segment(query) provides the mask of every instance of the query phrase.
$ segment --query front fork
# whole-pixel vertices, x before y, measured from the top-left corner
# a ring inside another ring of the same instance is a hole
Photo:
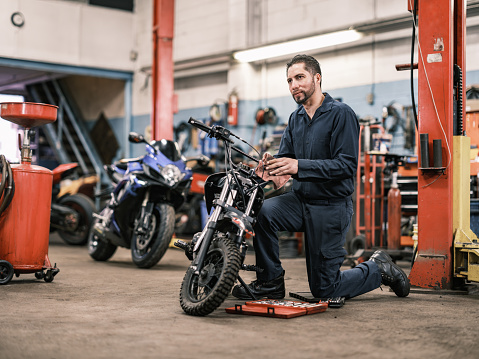
[[[191,266],[195,271],[195,275],[200,275],[203,265],[203,263],[216,230],[216,226],[221,212],[225,210],[222,206],[217,206],[208,221],[207,224],[196,242],[193,252],[198,251],[198,255],[193,260]],[[236,193],[234,190],[228,192],[231,179],[231,175],[228,175],[228,183],[224,186],[219,198],[221,200],[228,197],[225,202],[226,206],[231,206]],[[262,271],[261,269],[255,266],[243,264],[246,256],[247,245],[242,247],[241,256],[241,269],[252,271]],[[239,228],[233,240],[235,244],[239,247],[241,246],[245,233],[244,229]],[[256,188],[250,197],[250,200],[244,213],[249,216],[251,212],[258,189]],[[239,274],[237,279],[250,295],[253,300],[257,299],[246,284]]]
[[[146,192],[145,197],[142,203],[139,221],[136,226],[135,230],[140,237],[148,233],[152,215],[154,207],[154,203],[150,202],[149,203],[150,188],[148,188]]]
[[[224,209],[220,206],[216,206],[206,225],[194,246],[193,253],[198,252],[197,256],[193,260],[191,265],[194,269],[196,275],[199,275],[203,266],[203,263],[209,248],[215,232],[217,223],[221,213]],[[226,203],[230,205],[232,204],[236,191],[234,190],[229,191],[231,177],[232,176],[228,174],[227,180],[228,182],[223,188],[219,198],[223,199],[227,197]]]

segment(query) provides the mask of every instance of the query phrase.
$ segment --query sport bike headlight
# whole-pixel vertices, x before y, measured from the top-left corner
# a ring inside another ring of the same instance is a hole
[[[163,177],[168,184],[168,185],[172,186],[174,185],[182,179],[185,175],[185,174],[180,172],[179,168],[174,165],[169,164],[163,167],[160,172]]]

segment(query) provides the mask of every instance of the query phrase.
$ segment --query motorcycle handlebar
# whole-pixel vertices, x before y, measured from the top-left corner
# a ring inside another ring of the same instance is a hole
[[[233,136],[237,138],[246,143],[246,141],[237,136],[227,129],[221,126],[216,126],[211,127],[207,125],[202,122],[190,117],[188,123],[195,127],[196,127],[205,132],[208,133],[208,136],[223,140],[224,141],[233,144],[235,143],[228,136]],[[231,146],[232,149],[253,161],[259,164],[259,160],[247,154],[241,150],[233,146]]]
[[[196,127],[203,131],[209,133],[207,134],[213,133],[213,128],[207,125],[202,122],[190,117],[190,120],[189,118],[188,123],[195,127]]]
[[[235,143],[230,138],[229,139],[230,135],[236,136],[235,135],[225,128],[221,126],[216,126],[211,127],[207,125],[202,122],[190,117],[189,121],[188,119],[188,123],[189,123],[195,127],[196,127],[205,132],[207,132],[209,137],[213,137],[217,139],[220,139],[226,142],[228,142],[232,144]]]

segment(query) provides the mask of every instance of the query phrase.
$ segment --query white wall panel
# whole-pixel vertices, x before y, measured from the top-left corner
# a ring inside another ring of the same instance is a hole
[[[228,13],[229,21],[229,28],[228,32],[229,40],[229,48],[232,50],[238,49],[242,49],[246,47],[247,31],[247,5],[245,0],[229,0],[229,15]]]
[[[81,5],[61,2],[22,0],[0,1],[0,11],[2,18],[0,25],[1,36],[0,51],[0,56],[22,59],[35,59],[49,62],[77,64],[79,59],[79,45],[80,33],[79,22]],[[25,23],[22,27],[14,27],[10,20],[10,16],[14,11],[19,11],[24,15]]]
[[[133,14],[128,12],[95,7],[80,3],[45,0],[9,0],[0,2],[0,12],[2,21],[0,23],[0,56],[18,59],[24,59],[42,62],[60,63],[69,65],[99,67],[117,70],[132,70],[132,64],[128,55],[132,47],[133,33],[132,28]],[[15,11],[21,11],[25,18],[25,25],[20,28],[13,26],[10,21],[10,16]]]
[[[466,68],[468,71],[473,70],[479,70],[479,26],[475,26],[467,29],[466,38]]]
[[[80,54],[79,62],[90,66],[105,67],[112,69],[119,69],[132,70],[133,63],[130,58],[130,52],[134,49],[133,18],[133,14],[126,11],[113,11],[110,9],[92,6],[84,6],[81,11],[80,22],[78,28],[81,29],[79,42]]]
[[[355,23],[359,23],[371,20],[374,16],[374,0],[361,0],[357,1],[341,0],[308,0],[280,1],[268,0],[268,19],[267,17],[268,28],[267,34],[269,42],[275,42],[287,39],[300,37],[308,35],[322,33],[338,29],[345,29]]]
[[[174,50],[174,57],[175,61],[180,61],[185,59],[202,57],[223,52],[229,48],[228,1],[206,0],[198,0],[194,1],[182,0],[177,0],[175,4],[175,27]]]
[[[408,1],[412,4],[414,0],[375,0],[375,9],[377,17],[380,18],[384,17],[385,18],[396,16],[399,14],[406,13],[408,8]]]
[[[221,99],[225,99],[227,92],[227,84],[218,84],[214,85],[205,86],[200,88],[185,89],[174,91],[178,96],[178,105],[180,109],[184,109],[200,107],[210,106],[214,104],[216,100]],[[209,114],[205,113],[205,117]]]

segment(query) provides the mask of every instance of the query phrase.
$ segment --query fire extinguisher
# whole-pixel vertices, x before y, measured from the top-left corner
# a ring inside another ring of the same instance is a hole
[[[227,123],[232,126],[236,126],[238,123],[238,97],[237,93],[234,89],[230,94],[228,100],[228,110]]]

